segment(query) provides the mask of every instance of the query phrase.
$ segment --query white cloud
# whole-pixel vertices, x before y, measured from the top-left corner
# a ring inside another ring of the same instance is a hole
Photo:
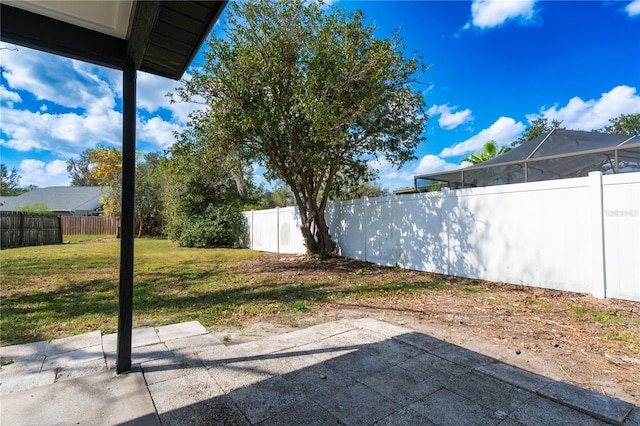
[[[110,103],[115,104],[114,93],[105,80],[101,79],[98,75],[103,69],[96,66],[54,55],[21,47],[19,51],[9,51],[1,56],[0,62],[3,68],[3,74],[12,89],[30,91],[38,100],[46,100],[70,108],[84,108],[97,102],[104,102],[104,98],[110,99]]]
[[[632,17],[640,15],[640,0],[633,0],[625,7],[625,11],[627,12],[630,17]]]
[[[527,115],[527,119],[531,121],[542,117],[546,118],[550,121],[557,120],[562,122],[562,127],[574,130],[584,130],[588,131],[600,129],[609,124],[609,120],[624,114],[638,113],[640,110],[640,95],[637,94],[637,88],[622,85],[614,88],[608,92],[602,94],[599,99],[593,99],[585,101],[578,97],[574,97],[563,107],[554,106],[546,109],[542,108],[540,114],[535,114]]]
[[[22,100],[19,94],[15,92],[11,91],[10,91],[3,86],[0,86],[0,100],[2,103],[6,103],[11,109],[13,107],[14,103],[20,103]]]
[[[49,163],[46,163],[40,160],[30,159],[20,161],[19,172],[22,177],[21,182],[22,186],[34,185],[39,186],[66,186],[70,183],[66,168],[66,162],[61,160],[55,160]]]
[[[470,109],[466,109],[458,112],[452,112],[458,107],[449,107],[449,105],[432,105],[427,112],[429,116],[440,115],[438,122],[439,126],[444,129],[449,130],[453,129],[465,123],[473,120],[474,118]]]
[[[460,167],[459,164],[450,163],[436,155],[426,155],[422,157],[418,165],[413,172],[416,174],[428,174],[428,173],[452,170]]]
[[[138,127],[138,136],[139,140],[151,143],[163,149],[167,148],[175,142],[173,132],[182,129],[179,125],[167,122],[158,117],[154,117],[149,120],[140,124],[142,125]]]
[[[373,159],[368,162],[369,167],[376,171],[378,174],[379,181],[382,187],[388,189],[413,186],[413,173],[405,168],[399,170],[394,166],[383,156],[380,156],[376,159]]]
[[[142,108],[151,113],[164,109],[171,111],[173,120],[180,123],[186,123],[191,112],[202,107],[202,105],[197,103],[182,102],[172,103],[170,98],[167,94],[176,92],[176,88],[181,84],[177,81],[165,78],[142,72],[139,71],[137,81],[137,102],[138,108]],[[186,72],[182,80],[189,80],[191,76]]]
[[[121,114],[113,110],[101,111],[102,107],[96,106],[97,112],[91,110],[82,115],[72,113],[60,114],[51,114],[39,111],[35,112],[5,108],[1,108],[2,120],[2,131],[7,139],[0,141],[1,146],[23,152],[34,150],[40,150],[51,151],[62,157],[73,157],[85,149],[94,147],[98,143],[117,145],[121,144]]]
[[[520,134],[524,131],[525,125],[509,117],[501,117],[488,128],[475,135],[463,142],[457,144],[452,147],[444,149],[439,155],[441,157],[448,157],[460,155],[470,152],[479,150],[485,143],[491,140],[495,141],[498,146],[506,145],[517,139]]]
[[[74,157],[84,150],[100,144],[120,146],[122,138],[122,115],[119,111],[122,97],[122,72],[21,47],[18,51],[8,49],[0,58],[5,83],[0,85],[2,125],[2,137],[0,146],[22,152],[37,151],[49,151],[59,158]],[[184,103],[171,105],[166,93],[175,90],[179,82],[139,72],[137,78],[137,106],[143,113],[139,114],[137,133],[140,142],[147,142],[164,149],[174,142],[173,132],[178,130],[187,119],[188,114],[201,105]],[[27,92],[40,101],[37,106],[25,104],[23,92]],[[62,110],[50,104],[54,104],[67,108]],[[162,120],[171,113],[170,121]],[[0,44],[1,48],[11,45]]]
[[[508,20],[518,19],[522,22],[531,21],[535,15],[534,7],[536,0],[519,0],[515,1],[509,0],[474,0],[471,9],[472,15],[471,22],[466,25],[465,30],[473,26],[483,29],[495,27],[503,24]]]

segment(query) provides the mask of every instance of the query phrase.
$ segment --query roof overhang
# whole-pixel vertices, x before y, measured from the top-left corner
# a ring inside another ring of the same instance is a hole
[[[224,9],[227,1],[136,1],[128,0],[106,1],[28,1],[2,0],[0,15],[1,19],[0,27],[2,41],[121,70],[126,63],[133,64],[138,70],[173,79],[180,79]]]

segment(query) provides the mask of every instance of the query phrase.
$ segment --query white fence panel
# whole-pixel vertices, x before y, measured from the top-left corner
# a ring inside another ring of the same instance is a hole
[[[279,242],[279,252],[291,254],[301,253],[305,252],[304,240],[300,228],[301,223],[297,208],[291,207],[277,209],[279,214],[277,226]]]
[[[603,176],[604,234],[604,241],[606,288],[606,296],[616,298],[640,301],[640,179],[634,179],[631,174],[621,174],[619,175]]]
[[[429,193],[334,202],[327,207],[326,218],[340,255],[385,265],[508,283],[592,294],[597,297],[610,297],[640,301],[640,173],[602,176],[598,171],[580,178]],[[291,253],[305,253],[296,208],[245,213],[250,231],[250,247],[258,250]]]
[[[554,186],[547,182],[520,184],[452,191],[448,193],[445,208],[445,215],[449,252],[449,274],[517,284],[579,292],[591,292],[591,282],[588,272],[589,259],[586,250],[589,246],[587,182],[584,178],[556,181]]]
[[[366,199],[351,200],[340,202],[332,202],[328,204],[326,218],[332,236],[338,247],[338,254],[348,258],[362,260],[366,258],[365,246],[366,230],[367,225],[364,214],[364,206],[366,203]]]
[[[270,252],[278,252],[278,228],[274,225],[277,221],[277,212],[274,208],[270,210],[265,210],[253,211],[251,223],[252,223],[250,245],[251,248],[256,250]]]
[[[292,254],[301,253],[305,253],[304,239],[300,230],[300,218],[295,207],[288,207],[286,208],[279,208],[246,212],[243,213],[246,222],[248,238],[248,241],[241,241],[243,246],[260,251]]]

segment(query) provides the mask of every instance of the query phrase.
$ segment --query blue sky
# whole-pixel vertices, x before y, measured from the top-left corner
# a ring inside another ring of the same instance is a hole
[[[334,6],[349,10],[362,9],[368,22],[376,24],[378,37],[387,37],[395,27],[400,30],[409,53],[417,51],[430,68],[422,77],[418,89],[424,93],[429,119],[424,134],[427,139],[416,150],[417,159],[395,171],[384,159],[370,164],[379,171],[381,185],[390,189],[412,185],[414,175],[461,167],[462,156],[478,150],[490,139],[504,146],[517,138],[535,118],[559,119],[566,128],[582,130],[601,129],[609,120],[622,114],[640,113],[640,1],[536,1],[532,0],[420,1],[341,1],[333,2]],[[0,153],[2,163],[19,171],[22,185],[52,186],[69,184],[65,161],[98,144],[121,145],[121,74],[116,71],[2,43],[0,53]],[[165,94],[174,90],[178,82],[138,72],[138,148],[146,152],[162,150],[173,143],[172,131],[181,129],[196,104],[171,104]],[[191,66],[197,67],[203,60],[199,53]],[[223,29],[220,23],[214,31]]]

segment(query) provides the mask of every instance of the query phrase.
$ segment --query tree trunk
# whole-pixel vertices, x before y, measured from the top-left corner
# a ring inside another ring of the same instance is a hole
[[[305,217],[306,215],[302,215],[302,222],[301,229],[308,255],[317,255],[324,259],[335,251],[336,245],[331,238],[327,224],[324,215],[324,211],[308,211],[306,214],[311,217]]]
[[[319,250],[318,254],[323,258],[325,258],[335,252],[336,246],[329,233],[329,229],[324,215],[324,210],[320,211],[317,211],[315,220],[316,228],[316,236]]]

